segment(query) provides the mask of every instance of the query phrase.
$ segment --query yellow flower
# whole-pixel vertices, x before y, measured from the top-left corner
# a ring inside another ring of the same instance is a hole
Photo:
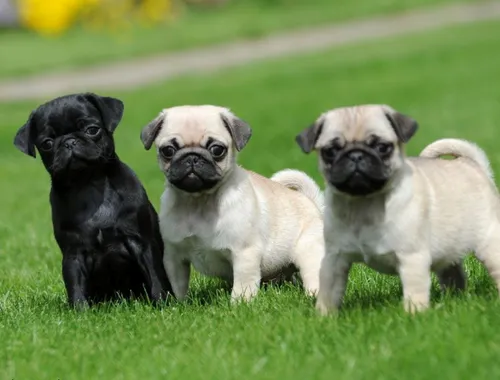
[[[80,10],[85,7],[101,0],[18,0],[21,21],[23,25],[40,33],[49,35],[58,34],[69,28],[75,20]]]
[[[88,25],[112,28],[125,25],[136,19],[147,23],[164,21],[172,12],[172,0],[143,0],[138,3],[134,0],[18,0],[21,23],[26,27],[44,35],[54,35],[62,33],[74,24],[79,17]]]
[[[150,22],[159,22],[165,19],[166,15],[168,15],[171,11],[171,0],[143,0],[140,5],[139,12],[140,17],[145,21]]]

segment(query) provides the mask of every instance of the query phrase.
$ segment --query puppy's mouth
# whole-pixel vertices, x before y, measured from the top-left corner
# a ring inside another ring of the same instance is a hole
[[[52,166],[56,168],[60,170],[77,170],[92,165],[93,162],[95,162],[95,158],[81,154],[81,153],[73,151],[74,152],[69,152],[63,157],[60,156],[56,158],[57,164]]]
[[[363,149],[350,149],[342,154],[339,158],[330,164],[329,168],[325,172],[328,182],[336,188],[340,192],[353,196],[366,196],[381,191],[388,182],[391,175],[391,170],[384,163],[381,158]]]
[[[367,196],[374,193],[378,192],[384,188],[388,181],[388,179],[384,178],[380,178],[371,176],[360,170],[355,170],[342,181],[330,181],[331,184],[340,192],[348,194],[352,196]]]
[[[222,177],[217,166],[206,153],[197,149],[190,149],[183,153],[175,156],[166,175],[169,182],[175,187],[187,193],[198,193],[213,189],[220,181]]]
[[[169,178],[169,181],[172,185],[181,190],[190,193],[197,193],[209,190],[213,188],[219,181],[215,179],[209,178],[211,179],[204,178],[199,175],[193,171],[192,171],[187,174],[181,178]]]

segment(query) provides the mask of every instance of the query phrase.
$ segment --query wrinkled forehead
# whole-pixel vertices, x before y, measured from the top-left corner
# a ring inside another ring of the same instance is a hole
[[[71,101],[62,99],[56,102],[50,102],[39,107],[34,114],[34,121],[39,132],[50,130],[58,135],[81,129],[84,126],[90,123],[97,124],[101,124],[101,119],[99,111],[89,103]]]
[[[219,141],[229,145],[231,139],[230,135],[225,126],[221,117],[221,113],[216,111],[211,112],[207,111],[202,112],[198,111],[193,112],[181,110],[179,111],[166,111],[165,127],[156,142],[160,146],[167,144],[173,139],[181,146],[205,146],[210,139]]]
[[[317,146],[322,146],[326,145],[333,139],[338,138],[344,142],[362,142],[374,136],[378,137],[387,141],[397,141],[397,137],[390,123],[381,107],[354,107],[332,110],[324,115],[324,122],[322,132],[317,142]]]

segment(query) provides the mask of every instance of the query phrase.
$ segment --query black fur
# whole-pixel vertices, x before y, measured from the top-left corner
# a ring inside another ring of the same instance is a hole
[[[324,122],[323,120],[319,120],[312,124],[301,132],[301,133],[297,135],[295,139],[297,143],[304,153],[308,154],[314,150],[317,141],[322,131]]]
[[[237,150],[240,151],[246,146],[250,139],[252,135],[252,130],[250,126],[244,121],[236,117],[229,118],[222,114],[221,113],[221,118],[226,128],[230,134]]]
[[[221,181],[222,177],[222,172],[217,165],[216,161],[211,155],[208,150],[199,147],[191,148],[187,147],[180,150],[174,155],[167,173],[167,178],[170,183],[181,190],[191,193],[196,193],[211,189]]]
[[[390,165],[390,160],[393,150],[393,144],[378,140],[374,140],[369,142],[360,142],[348,143],[343,147],[339,147],[333,141],[332,145],[321,150],[322,159],[325,166],[325,174],[327,181],[337,188],[340,191],[355,196],[364,196],[381,190],[386,184],[392,175]]]
[[[418,128],[418,123],[412,118],[406,115],[396,112],[392,113],[385,113],[386,118],[388,119],[398,138],[401,142],[406,143],[411,139],[416,132]]]
[[[87,93],[63,96],[47,102],[32,112],[27,122],[17,133],[14,143],[22,152],[35,157],[35,146],[39,153],[52,181],[50,197],[54,235],[63,255],[62,271],[67,293],[69,304],[78,308],[91,304],[120,297],[126,298],[146,295],[153,301],[164,300],[171,291],[171,287],[162,264],[163,246],[156,213],[135,173],[119,159],[115,152],[113,133],[123,115],[123,103],[117,99]]]
[[[141,140],[146,150],[149,150],[163,126],[165,116],[166,115],[162,114],[156,118],[146,125],[141,131]]]

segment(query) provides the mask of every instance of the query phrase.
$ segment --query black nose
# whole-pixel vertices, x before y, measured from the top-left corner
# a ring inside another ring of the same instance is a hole
[[[348,154],[349,159],[356,163],[361,162],[363,159],[364,161],[364,155],[362,152],[358,151],[353,151]]]
[[[71,149],[76,145],[76,139],[74,139],[70,138],[72,139],[67,139],[64,143],[64,145],[66,148]]]
[[[191,155],[187,157],[186,162],[192,165],[194,165],[198,163],[199,159],[200,159],[198,155]]]

